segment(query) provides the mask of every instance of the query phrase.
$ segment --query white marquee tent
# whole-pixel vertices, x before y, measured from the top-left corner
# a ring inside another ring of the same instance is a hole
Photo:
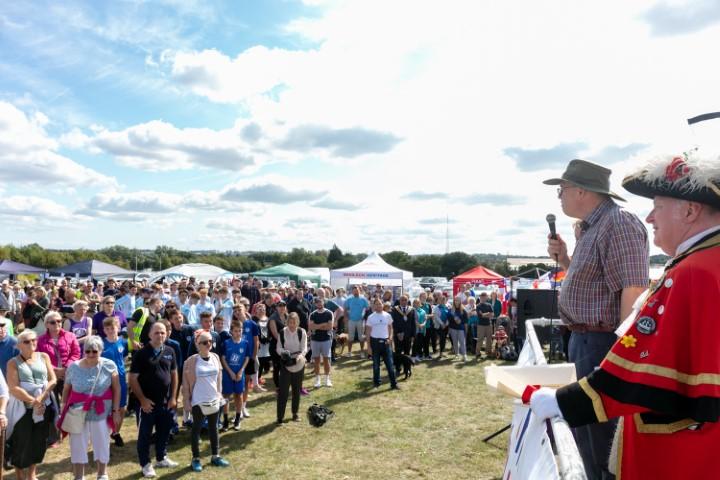
[[[402,286],[406,288],[413,282],[413,276],[412,272],[402,270],[391,265],[386,262],[377,253],[373,252],[365,259],[359,263],[349,267],[333,270],[330,273],[330,284],[333,289],[341,287],[347,288],[349,285],[358,284],[366,284],[373,285],[380,284],[384,286]]]
[[[216,280],[220,277],[231,277],[232,273],[223,269],[212,265],[200,263],[189,263],[176,266],[154,273],[151,283],[163,278],[170,280],[176,280],[184,277],[188,278],[193,277],[198,281]]]

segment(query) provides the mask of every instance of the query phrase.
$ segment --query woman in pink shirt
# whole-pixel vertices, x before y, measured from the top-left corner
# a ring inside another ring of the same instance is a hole
[[[72,333],[62,329],[62,318],[59,312],[51,311],[45,315],[44,320],[46,331],[44,334],[38,337],[37,351],[45,353],[49,356],[52,365],[57,379],[57,384],[55,390],[59,402],[64,382],[66,367],[76,360],[80,359],[80,347],[76,336]]]

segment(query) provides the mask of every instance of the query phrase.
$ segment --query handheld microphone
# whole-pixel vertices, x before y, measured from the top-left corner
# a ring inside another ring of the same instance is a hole
[[[546,220],[549,226],[550,236],[551,239],[557,239],[556,228],[555,224],[556,218],[554,214],[549,214],[546,216]]]

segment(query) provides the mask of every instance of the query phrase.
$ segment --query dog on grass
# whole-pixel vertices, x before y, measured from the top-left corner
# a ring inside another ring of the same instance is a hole
[[[340,351],[339,355],[343,355],[345,348],[348,344],[348,338],[349,338],[347,333],[341,333],[336,336],[335,340],[337,345],[340,346]]]
[[[396,371],[396,375],[399,377],[402,371],[406,380],[408,377],[412,376],[412,369],[413,363],[412,358],[408,356],[398,352],[393,352],[393,360]]]

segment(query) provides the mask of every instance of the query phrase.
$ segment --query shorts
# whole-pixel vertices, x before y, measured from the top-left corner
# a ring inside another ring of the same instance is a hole
[[[127,406],[128,398],[128,390],[126,377],[124,376],[119,376],[119,380],[121,392],[120,397],[120,408],[124,408]]]
[[[348,340],[351,342],[360,341],[364,341],[363,320],[357,321],[348,321]]]
[[[330,358],[330,354],[331,350],[332,340],[321,341],[317,341],[311,340],[312,358],[320,358],[318,357]]]
[[[244,392],[245,388],[245,375],[243,375],[240,381],[231,380],[227,371],[223,369],[222,390],[223,395],[227,396],[234,394],[240,394]],[[250,361],[248,365],[249,367]]]

